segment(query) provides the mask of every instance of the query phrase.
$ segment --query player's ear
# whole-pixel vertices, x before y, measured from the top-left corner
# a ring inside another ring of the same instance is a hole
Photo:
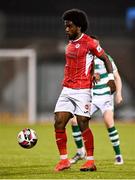
[[[78,32],[81,32],[81,27],[77,27]]]

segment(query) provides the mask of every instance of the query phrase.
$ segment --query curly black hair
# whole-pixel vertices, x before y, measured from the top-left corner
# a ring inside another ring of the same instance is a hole
[[[71,9],[66,11],[65,11],[62,16],[62,18],[64,21],[67,20],[72,21],[76,26],[81,27],[81,32],[85,32],[87,30],[88,26],[89,22],[88,24],[88,19],[86,14],[83,10],[77,9]]]

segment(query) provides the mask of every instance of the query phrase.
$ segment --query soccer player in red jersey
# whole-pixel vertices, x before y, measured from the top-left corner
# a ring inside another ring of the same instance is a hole
[[[93,135],[91,129],[89,128],[90,112],[91,94],[91,90],[93,82],[93,66],[94,56],[99,57],[105,64],[109,77],[108,84],[110,87],[112,94],[116,88],[114,83],[113,70],[112,65],[107,56],[104,50],[100,46],[98,41],[85,34],[88,27],[88,21],[86,13],[84,11],[77,9],[72,9],[65,12],[62,17],[64,22],[65,30],[66,34],[69,39],[69,42],[66,48],[65,54],[66,62],[64,72],[63,88],[61,93],[57,101],[55,108],[55,125],[54,123],[55,130],[55,134],[56,142],[59,152],[60,156],[60,160],[56,166],[54,171],[61,171],[70,167],[71,166],[70,162],[68,158],[67,148],[67,144],[66,125],[71,118],[76,114],[78,124],[81,131],[86,151],[86,162],[81,166],[80,171],[96,171],[96,166],[94,160],[94,144]]]

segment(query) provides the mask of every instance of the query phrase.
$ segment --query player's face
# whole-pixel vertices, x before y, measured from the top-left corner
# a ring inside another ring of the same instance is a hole
[[[67,35],[70,40],[74,40],[79,38],[81,31],[80,33],[80,28],[75,25],[72,21],[65,20],[64,22],[66,35]]]

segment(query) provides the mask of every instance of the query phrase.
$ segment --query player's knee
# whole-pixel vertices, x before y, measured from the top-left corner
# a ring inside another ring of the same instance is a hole
[[[79,119],[78,123],[80,127],[81,132],[85,131],[89,126],[89,120],[91,119],[86,117],[84,118]]]
[[[65,125],[64,121],[63,121],[61,116],[60,116],[56,113],[54,119],[55,121],[54,125],[55,129],[65,129]]]

